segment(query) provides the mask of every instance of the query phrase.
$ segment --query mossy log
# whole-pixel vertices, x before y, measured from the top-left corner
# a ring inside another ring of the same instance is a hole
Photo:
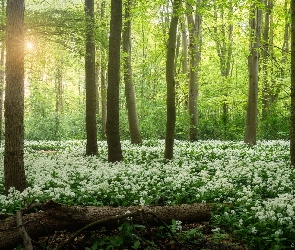
[[[144,211],[145,217],[145,222],[152,226],[158,225],[161,221],[170,224],[172,219],[179,220],[185,223],[192,223],[209,221],[212,209],[212,205],[206,204],[190,204],[170,206],[148,206],[110,207],[106,206],[102,207],[86,206],[71,206],[59,204],[52,201],[49,201],[38,206],[40,210],[34,213],[25,214],[22,219],[24,227],[28,235],[33,239],[50,234],[52,234],[56,231],[60,231],[64,230],[71,231],[76,231],[92,223],[91,229],[97,229],[102,227],[109,228],[117,228],[122,221],[123,215],[130,212],[133,214],[132,219],[134,223],[142,224],[142,214]],[[16,222],[16,217],[13,216],[0,221],[0,250],[11,250],[23,241],[19,231]],[[113,218],[117,216],[121,219],[121,221]],[[102,221],[99,223],[93,223],[97,221]],[[160,219],[156,221],[155,217]],[[137,211],[140,213],[135,213]]]

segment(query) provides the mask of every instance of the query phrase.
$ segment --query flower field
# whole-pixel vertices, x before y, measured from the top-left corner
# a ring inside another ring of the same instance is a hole
[[[71,205],[118,206],[160,204],[170,205],[185,203],[214,203],[219,204],[228,203],[232,206],[221,206],[213,214],[211,223],[215,232],[230,232],[233,237],[237,237],[242,242],[247,242],[248,246],[260,249],[278,249],[291,248],[295,246],[295,199],[294,191],[295,187],[295,170],[290,167],[289,142],[285,141],[259,141],[255,147],[249,147],[242,142],[220,141],[201,141],[197,142],[175,141],[174,160],[169,162],[163,158],[164,153],[164,140],[146,140],[140,145],[132,145],[126,141],[122,141],[122,146],[124,157],[124,162],[112,164],[107,162],[107,142],[99,142],[99,155],[90,157],[85,156],[85,141],[63,141],[59,142],[45,141],[38,142],[30,141],[25,141],[25,165],[28,187],[22,194],[12,189],[8,197],[4,196],[3,163],[3,148],[1,148],[0,187],[0,213],[13,213],[24,205],[23,199],[33,202],[42,202],[49,199],[62,203]]]

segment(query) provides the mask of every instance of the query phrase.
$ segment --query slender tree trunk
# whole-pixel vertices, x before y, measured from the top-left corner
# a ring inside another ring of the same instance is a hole
[[[187,8],[188,12],[187,17],[188,22],[189,38],[189,49],[190,61],[189,84],[189,96],[188,101],[190,121],[189,134],[189,139],[192,141],[197,141],[198,137],[198,111],[197,106],[198,98],[199,76],[199,65],[201,58],[201,27],[202,17],[198,13],[198,9],[194,20],[192,13],[192,9],[188,3]],[[197,9],[200,2],[199,0],[197,2]]]
[[[282,47],[282,55],[281,66],[282,64],[281,73],[281,77],[283,80],[286,76],[286,72],[290,71],[289,70],[288,58],[290,51],[290,15],[286,15],[285,19],[284,36],[284,41]],[[289,0],[285,0],[284,9],[285,13],[290,13],[289,2]]]
[[[270,32],[271,14],[273,6],[273,0],[267,0],[266,5],[267,3],[264,21],[263,37],[262,50],[261,57],[262,55],[262,85],[263,83],[262,92],[262,120],[265,120],[269,111],[269,110],[271,103],[271,98],[273,90],[270,85],[271,80],[268,78],[270,77],[269,72],[269,56],[272,54],[270,50],[270,49],[272,38],[269,36],[273,34]]]
[[[58,60],[57,64],[56,73],[56,80],[55,78],[56,84],[56,107],[55,112],[56,110],[55,121],[55,127],[54,136],[56,140],[58,137],[58,133],[60,125],[60,120],[63,109],[63,60],[62,55],[61,55]]]
[[[182,74],[188,78],[186,79],[189,79],[188,70],[188,46],[187,29],[185,20],[186,16],[185,15],[181,23],[182,33],[181,37],[182,39],[182,59],[181,63],[182,67]],[[183,106],[184,110],[188,110],[188,96],[190,95],[187,95],[187,97],[184,101]]]
[[[12,0],[7,2],[6,43],[6,78],[5,101],[5,139],[4,168],[5,190],[7,195],[9,190],[13,186],[16,190],[23,191],[26,187],[26,179],[24,167],[24,97],[24,0]]]
[[[262,12],[259,6],[253,6],[253,11],[252,16],[250,19],[250,54],[248,57],[248,67],[249,79],[248,100],[247,104],[246,125],[244,142],[250,145],[255,145],[256,143],[257,124],[258,106],[258,86],[259,64],[259,58],[260,38],[261,30]]]
[[[291,118],[290,137],[290,148],[291,162],[291,166],[295,167],[295,1],[291,0],[291,6],[290,4],[291,14]]]
[[[98,62],[100,62],[100,58],[97,56],[96,60],[95,71],[95,80],[97,95],[96,102],[97,100],[96,105],[96,117],[99,117],[100,113],[100,93],[99,76],[102,74],[100,73],[101,69],[100,66]]]
[[[128,117],[129,128],[131,140],[131,144],[138,144],[142,142],[139,129],[137,112],[136,105],[136,101],[134,88],[132,78],[131,54],[131,17],[130,12],[131,10],[132,0],[127,0],[125,6],[125,16],[123,36],[123,40],[124,62],[124,73],[125,91],[127,107]]]
[[[182,26],[182,73],[185,75],[189,74],[188,73],[188,46],[187,31],[185,23],[185,22],[183,19]]]
[[[5,63],[4,59],[5,45],[4,39],[1,39],[0,43],[2,44],[0,47],[0,146],[2,142],[3,126],[3,102],[4,102],[3,98],[4,94],[5,76]],[[2,0],[1,3],[1,13],[4,18],[5,15],[5,9],[4,0]]]
[[[94,0],[85,0],[85,6],[86,28],[86,43],[85,66],[86,90],[86,133],[87,137],[86,146],[86,155],[95,155],[98,153],[97,138],[96,116],[97,96],[97,89],[95,79],[95,55],[94,32]]]
[[[101,105],[102,129],[102,139],[105,140],[106,138],[106,130],[107,112],[107,89],[106,84],[107,86],[106,79],[106,64],[104,59],[101,59]]]
[[[102,139],[105,140],[106,138],[106,131],[107,111],[107,92],[106,73],[106,68],[107,62],[106,54],[105,50],[108,49],[103,47],[102,49],[101,47],[101,72],[100,70],[101,78],[101,103],[102,131],[101,130],[102,135]],[[107,30],[107,27],[105,19],[105,0],[103,0],[101,3],[101,18],[103,25],[104,29]]]
[[[167,112],[166,131],[165,146],[165,150],[164,157],[167,159],[172,159],[173,157],[174,136],[175,130],[176,117],[175,96],[175,60],[176,44],[178,19],[178,11],[181,5],[181,0],[173,0],[173,11],[169,29],[169,33],[167,53],[166,64],[166,72],[167,94]]]
[[[62,56],[60,56],[57,67],[56,76],[56,111],[57,115],[60,115],[62,113],[63,105],[63,60]]]
[[[108,154],[108,161],[113,162],[122,161],[123,158],[120,140],[119,125],[119,94],[120,72],[120,45],[121,41],[122,21],[122,0],[111,0],[111,17],[110,26],[109,49],[108,79],[107,104],[107,132]]]
[[[228,84],[230,73],[232,57],[233,37],[233,26],[232,22],[233,14],[233,7],[231,3],[229,6],[221,6],[221,10],[218,12],[216,7],[215,9],[214,16],[216,24],[214,30],[216,49],[219,59],[220,68],[220,72],[222,80],[222,94],[224,100],[222,104],[222,119],[224,127],[226,133],[226,129],[228,121],[229,114],[228,109],[228,105],[227,101],[228,97]],[[227,15],[226,23],[229,25],[224,25],[225,19]],[[217,25],[220,21],[221,25]]]
[[[2,142],[2,136],[3,132],[2,130],[3,124],[2,126],[3,120],[3,95],[4,89],[5,75],[4,66],[5,68],[4,61],[4,53],[5,47],[3,43],[1,40],[2,46],[0,46],[0,146]]]

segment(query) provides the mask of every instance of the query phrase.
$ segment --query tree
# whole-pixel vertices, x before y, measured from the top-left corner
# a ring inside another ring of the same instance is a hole
[[[291,116],[290,143],[290,144],[291,166],[295,167],[295,1],[291,0],[291,6],[290,4],[291,14]]]
[[[189,49],[190,61],[189,84],[189,96],[188,101],[190,121],[189,136],[190,141],[196,141],[198,138],[198,112],[197,105],[198,99],[199,77],[199,66],[201,59],[201,28],[202,18],[199,13],[200,4],[201,0],[196,0],[196,9],[197,7],[195,18],[193,17],[192,12],[192,8],[187,2],[187,8],[188,12],[187,16],[189,35]]]
[[[228,99],[228,83],[230,78],[230,74],[232,63],[231,65],[232,60],[233,42],[233,8],[231,0],[227,5],[221,4],[218,11],[216,5],[214,5],[214,17],[216,24],[214,28],[214,38],[216,46],[216,50],[219,58],[220,71],[222,84],[221,92],[223,96],[222,105],[222,119],[225,130],[227,125],[229,114],[227,97]]]
[[[97,90],[95,72],[95,55],[94,32],[94,0],[85,0],[85,5],[86,27],[86,41],[85,64],[85,70],[86,92],[86,132],[87,136],[86,149],[86,155],[94,155],[98,153],[97,138],[96,116],[97,98]]]
[[[107,61],[106,63],[107,58],[106,53],[106,47],[102,42],[102,45],[100,49],[100,56],[101,60],[100,64],[101,68],[100,72],[101,78],[101,117],[102,129],[101,133],[102,135],[102,139],[105,140],[106,138],[106,130],[107,110],[107,100],[106,73],[106,69]],[[105,19],[105,8],[106,8],[105,4],[105,0],[101,1],[101,9],[100,13],[101,21],[101,27],[102,25],[100,32],[104,36],[102,37],[107,38],[107,27]]]
[[[9,190],[13,186],[16,190],[23,191],[26,187],[26,179],[24,167],[24,87],[24,0],[13,0],[7,1],[6,42],[6,78],[5,101],[5,139],[4,168],[5,190],[7,195]]]
[[[3,130],[2,132],[3,114],[3,98],[5,75],[4,69],[5,67],[4,61],[5,43],[4,38],[0,37],[0,143],[1,145]],[[4,17],[5,15],[5,9],[4,0],[1,3],[1,9],[0,11],[2,16]]]
[[[165,150],[164,157],[167,159],[173,159],[173,154],[174,138],[176,117],[175,96],[175,60],[176,42],[176,38],[179,15],[179,11],[181,4],[181,0],[174,0],[173,5],[173,10],[172,17],[170,22],[168,42],[167,48],[166,63],[166,73],[167,95],[166,105],[167,111],[166,129],[165,146]]]
[[[119,123],[119,94],[120,72],[120,45],[121,41],[122,21],[122,0],[111,0],[111,16],[110,25],[109,48],[108,78],[107,101],[107,121],[106,128],[107,132],[108,154],[108,161],[113,162],[122,161],[123,158],[120,140]]]
[[[274,82],[273,75],[268,73],[273,73],[272,66],[273,65],[269,65],[269,59],[273,54],[273,33],[272,29],[273,21],[272,15],[273,5],[273,0],[266,0],[266,9],[264,17],[264,21],[262,45],[262,51],[261,55],[262,59],[262,66],[263,72],[262,76],[263,80],[262,95],[262,120],[264,120],[268,117],[270,107],[276,98],[275,91],[276,89],[273,83]]]
[[[131,139],[131,143],[138,144],[142,142],[139,129],[137,112],[136,105],[136,101],[134,88],[132,78],[131,54],[131,18],[130,14],[131,10],[132,0],[127,0],[125,6],[125,17],[123,35],[123,40],[124,62],[124,72],[125,92],[127,107],[128,116],[129,130]]]
[[[244,142],[250,145],[255,145],[256,143],[257,124],[258,106],[258,86],[259,64],[259,56],[260,40],[261,32],[262,12],[261,7],[254,4],[252,6],[252,11],[250,14],[250,53],[248,57],[248,72],[249,76],[248,81],[249,86],[248,93],[247,109],[246,120],[246,126],[245,133]],[[262,0],[258,1],[262,4]]]

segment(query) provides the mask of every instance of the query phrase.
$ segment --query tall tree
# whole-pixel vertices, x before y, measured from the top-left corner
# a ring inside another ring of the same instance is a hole
[[[111,0],[111,16],[110,25],[109,48],[108,78],[107,101],[107,127],[106,125],[107,132],[108,154],[108,161],[111,162],[122,161],[123,158],[120,140],[119,125],[119,94],[120,72],[120,45],[121,41],[122,21],[122,0]]]
[[[124,72],[125,92],[127,107],[128,116],[129,130],[131,139],[131,143],[138,144],[142,142],[139,129],[137,112],[136,105],[136,101],[134,88],[132,78],[131,54],[131,16],[130,14],[131,10],[132,0],[127,0],[125,6],[125,15],[123,35],[123,40],[124,62]]]
[[[97,138],[96,116],[97,98],[97,90],[95,72],[95,54],[94,31],[94,0],[85,0],[85,6],[86,28],[86,41],[85,64],[85,70],[86,92],[86,132],[87,136],[86,149],[86,155],[94,155],[98,153]]]
[[[176,118],[175,92],[175,57],[176,49],[177,29],[179,16],[179,12],[181,4],[181,0],[173,0],[173,10],[172,17],[170,23],[168,40],[166,60],[166,74],[167,94],[167,98],[166,102],[167,108],[166,133],[165,142],[165,150],[164,157],[167,159],[172,159],[173,157],[174,138]]]
[[[5,66],[4,61],[5,43],[4,37],[2,38],[1,36],[0,41],[0,143],[1,145],[3,130],[2,132],[3,124],[2,126],[3,120],[3,96],[4,88],[5,74],[4,70]],[[5,16],[5,8],[4,1],[5,0],[1,1],[1,8],[0,12],[3,17]]]
[[[188,12],[187,16],[189,35],[189,50],[190,60],[189,83],[189,96],[188,101],[190,121],[189,136],[190,141],[196,141],[198,138],[198,112],[197,105],[198,99],[199,77],[199,66],[201,59],[201,45],[202,41],[201,34],[201,29],[202,17],[199,13],[199,11],[201,0],[196,0],[196,13],[194,18],[191,5],[187,4],[187,8]]]
[[[107,95],[106,78],[107,58],[107,54],[106,52],[107,48],[107,44],[103,42],[108,39],[107,38],[107,29],[108,31],[105,12],[106,10],[106,4],[105,0],[101,1],[100,10],[100,19],[101,23],[100,25],[101,27],[100,32],[103,38],[100,49],[100,77],[101,83],[100,81],[101,101],[101,119],[102,127],[101,131],[102,139],[105,140],[106,138],[106,131],[107,109]]]
[[[270,106],[274,102],[275,98],[275,89],[273,85],[274,80],[273,78],[273,74],[270,74],[272,70],[272,65],[269,65],[269,59],[273,54],[273,39],[272,20],[273,0],[266,0],[266,10],[264,16],[264,20],[263,24],[264,24],[262,35],[262,51],[261,55],[262,63],[262,85],[263,83],[262,92],[262,120],[266,119],[267,115],[268,115]]]
[[[58,117],[62,112],[63,108],[63,59],[62,55],[60,55],[57,62],[56,75],[56,105],[55,110]]]
[[[55,103],[55,119],[54,138],[57,139],[58,139],[58,134],[60,127],[60,123],[61,117],[63,110],[63,60],[62,51],[60,51],[60,53],[57,58],[56,61],[55,80],[55,90],[56,94]]]
[[[291,0],[290,8],[291,10],[291,116],[290,143],[291,166],[295,167],[295,1]]]
[[[257,124],[258,106],[258,86],[259,64],[259,54],[261,30],[262,16],[262,9],[261,11],[262,0],[258,0],[260,4],[253,4],[251,8],[252,8],[250,15],[250,53],[248,57],[248,92],[247,110],[246,119],[246,124],[244,142],[250,145],[255,145],[256,143]]]
[[[219,60],[222,88],[221,94],[223,95],[222,108],[222,117],[224,128],[226,129],[229,114],[228,109],[228,104],[227,100],[228,96],[228,89],[227,84],[228,86],[229,79],[232,63],[233,37],[233,5],[230,0],[226,6],[223,2],[220,6],[219,4],[219,10],[217,6],[218,5],[214,5],[214,17],[216,24],[214,28],[214,38],[216,45],[216,49],[219,59]]]
[[[26,179],[24,165],[24,85],[24,6],[24,0],[11,0],[7,2],[6,37],[6,78],[5,101],[5,139],[4,168],[5,190],[7,195],[9,190],[12,187],[22,192],[26,187]]]

